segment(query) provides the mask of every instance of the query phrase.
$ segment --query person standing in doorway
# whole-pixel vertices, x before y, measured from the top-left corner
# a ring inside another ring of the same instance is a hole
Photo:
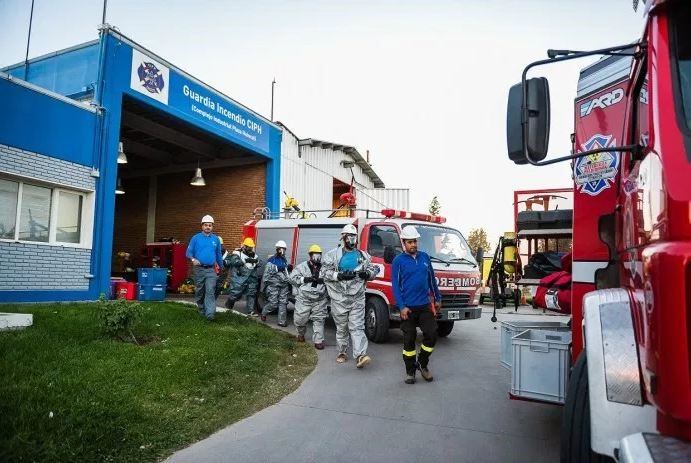
[[[327,293],[321,273],[322,249],[315,244],[308,249],[308,260],[298,264],[290,275],[291,282],[297,290],[294,317],[294,321],[298,335],[297,342],[305,342],[305,335],[308,321],[313,320],[313,337],[314,347],[319,350],[324,349],[324,323],[327,313]]]
[[[367,354],[368,342],[365,332],[365,295],[366,282],[374,279],[379,269],[371,263],[371,257],[364,251],[357,249],[357,230],[354,225],[348,224],[343,227],[341,234],[342,245],[326,253],[322,269],[323,275],[331,302],[331,313],[337,327],[336,338],[339,352],[336,361],[341,364],[347,361],[347,350],[349,342],[349,334],[352,340],[353,356],[356,360],[356,368],[362,368],[371,362],[371,358]]]
[[[191,262],[193,266],[193,276],[195,284],[195,298],[199,313],[211,321],[215,318],[216,306],[215,294],[218,272],[224,266],[221,251],[221,244],[219,238],[213,233],[214,221],[213,216],[205,215],[201,220],[202,231],[193,236],[190,241],[185,255]]]
[[[417,250],[417,240],[421,237],[414,226],[407,226],[402,229],[401,238],[405,249],[404,253],[400,254],[393,260],[392,269],[392,288],[397,306],[400,311],[401,323],[400,327],[403,332],[403,358],[406,370],[405,383],[414,385],[416,370],[419,369],[422,377],[428,382],[433,380],[433,376],[428,367],[429,359],[437,340],[437,327],[436,316],[441,308],[441,294],[437,285],[430,257],[425,253]],[[416,348],[417,325],[423,333],[423,341],[418,355]]]
[[[287,327],[287,306],[290,293],[290,284],[289,275],[293,268],[288,262],[285,256],[287,247],[285,241],[281,240],[275,244],[276,252],[273,256],[268,259],[264,272],[262,280],[262,285],[265,291],[267,301],[262,311],[261,320],[266,322],[266,316],[274,310],[278,310],[278,326]]]

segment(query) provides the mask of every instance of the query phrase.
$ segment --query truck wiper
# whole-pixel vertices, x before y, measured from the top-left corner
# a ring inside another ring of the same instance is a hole
[[[430,260],[433,261],[440,262],[446,265],[447,267],[450,266],[450,263],[447,261],[441,259],[435,256],[430,256]]]
[[[458,261],[459,262],[464,262],[473,265],[473,267],[477,267],[477,264],[474,262],[466,258],[462,257],[460,258],[456,258],[450,259],[450,262],[454,262]]]

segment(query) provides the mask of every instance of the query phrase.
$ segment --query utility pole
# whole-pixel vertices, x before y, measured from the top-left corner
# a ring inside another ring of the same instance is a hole
[[[26,50],[24,66],[24,79],[26,82],[28,75],[28,59],[30,43],[31,34],[33,17],[34,5],[34,0],[32,0],[29,27],[28,33]]]
[[[275,120],[274,119],[274,88],[276,83],[275,76],[272,81],[271,94],[271,121]]]
[[[102,19],[101,24],[106,24],[106,18],[107,4],[107,0],[104,0],[103,7],[102,15]]]

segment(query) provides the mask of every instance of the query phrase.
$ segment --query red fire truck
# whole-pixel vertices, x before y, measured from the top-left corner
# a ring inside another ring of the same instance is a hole
[[[307,249],[314,244],[319,245],[325,253],[339,244],[341,229],[348,223],[355,225],[359,232],[358,243],[359,248],[368,252],[379,271],[376,279],[367,283],[366,308],[366,335],[374,342],[383,342],[387,339],[389,328],[397,326],[400,322],[399,312],[395,308],[391,282],[391,264],[395,256],[403,251],[399,234],[404,225],[414,225],[420,234],[419,249],[428,253],[432,261],[442,298],[442,314],[438,321],[438,334],[443,337],[450,334],[456,321],[480,318],[481,310],[475,301],[475,294],[480,282],[480,275],[477,263],[463,235],[456,229],[443,225],[446,220],[442,217],[388,209],[375,213],[367,211],[365,217],[354,218],[270,219],[250,220],[243,228],[243,235],[255,239],[258,256],[266,257],[275,251],[274,246],[277,241],[284,240],[288,246],[286,252],[292,264],[296,264],[308,258]],[[304,216],[309,216],[308,210]]]
[[[549,49],[547,59],[527,65],[521,83],[511,88],[508,101],[507,136],[509,158],[517,164],[543,165],[570,160],[574,179],[572,319],[572,367],[567,391],[562,436],[562,461],[573,462],[616,460],[630,462],[691,461],[691,27],[691,1],[649,0],[644,4],[645,26],[642,38],[635,43],[588,52]],[[575,130],[572,155],[547,159],[550,111],[548,82],[544,77],[526,78],[529,71],[537,66],[596,54],[604,57],[581,71],[575,103]]]

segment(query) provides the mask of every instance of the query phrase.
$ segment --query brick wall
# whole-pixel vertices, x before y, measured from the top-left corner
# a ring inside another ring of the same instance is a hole
[[[2,241],[0,245],[0,290],[87,290],[90,280],[86,277],[90,272],[91,250],[87,249],[38,244],[6,242]]]
[[[265,205],[265,164],[248,166],[212,169],[204,169],[203,174],[206,181],[206,187],[195,187],[188,184],[193,172],[188,172],[158,176],[157,183],[156,218],[154,239],[159,240],[165,237],[173,237],[185,243],[195,234],[200,231],[200,220],[203,215],[210,214],[215,218],[215,233],[222,237],[228,248],[233,248],[241,242],[242,226],[250,218],[254,209]],[[123,179],[123,187],[127,194],[116,197],[114,252],[123,251],[130,252],[133,258],[139,257],[142,246],[146,241],[148,198],[148,178]],[[135,261],[133,265],[138,266],[142,263]]]
[[[91,168],[86,166],[58,159],[5,145],[0,144],[0,171],[26,177],[38,179],[48,182],[90,190],[94,190],[96,179],[91,176]]]
[[[137,260],[141,253],[141,248],[146,242],[149,177],[121,180],[125,195],[116,195],[113,243],[113,254],[123,251],[131,254],[134,265],[139,265]],[[118,259],[113,255],[112,265],[113,271],[120,271]]]

